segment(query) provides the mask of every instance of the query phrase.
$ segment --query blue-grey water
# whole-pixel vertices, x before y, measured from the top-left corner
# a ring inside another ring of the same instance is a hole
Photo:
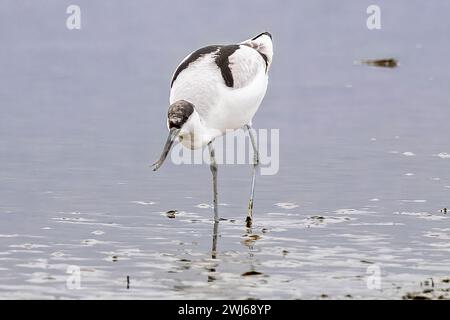
[[[447,280],[450,275],[450,215],[440,211],[450,206],[450,91],[449,1],[375,1],[381,7],[381,30],[368,30],[366,9],[373,1],[170,1],[75,1],[81,8],[81,30],[66,29],[66,9],[73,1],[1,0],[0,11],[0,298],[95,298],[153,298],[157,299],[206,298],[258,299],[375,298],[400,299],[409,292],[422,292],[433,278],[434,292],[423,294],[428,297],[449,297]],[[279,129],[280,170],[276,175],[257,176],[254,227],[249,233],[244,226],[250,183],[250,165],[224,165],[219,167],[220,216],[227,219],[219,223],[216,257],[211,254],[213,228],[210,172],[207,165],[175,165],[168,161],[156,174],[148,167],[159,155],[167,134],[166,123],[170,78],[179,61],[192,50],[208,44],[241,42],[265,30],[272,32],[275,52],[267,95],[254,121],[255,128]],[[396,57],[398,68],[383,68],[360,65],[358,60]],[[73,289],[70,283],[69,265],[80,269],[81,288]],[[165,216],[167,210],[179,210],[174,220]]]

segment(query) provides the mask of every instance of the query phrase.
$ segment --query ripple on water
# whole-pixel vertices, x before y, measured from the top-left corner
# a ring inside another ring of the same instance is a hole
[[[102,241],[95,239],[85,239],[81,241],[82,244],[88,246],[100,245],[107,244],[111,244],[115,242],[103,241]]]
[[[403,152],[402,155],[409,157],[415,156],[416,155],[412,152],[408,151],[407,152]]]
[[[447,230],[445,229],[433,228],[432,231],[430,231],[424,232],[423,236],[429,238],[433,238],[443,240],[450,240],[450,232],[444,232],[441,230]]]
[[[23,244],[19,244],[9,245],[10,248],[20,248],[27,249],[42,248],[46,248],[50,246],[42,244],[25,243]]]
[[[97,226],[108,227],[121,228],[125,228],[120,224],[112,222],[99,222],[99,221],[95,219],[78,217],[73,218],[69,217],[53,217],[52,220],[53,220],[57,223],[69,224],[88,225]]]
[[[63,276],[56,277],[53,275],[49,273],[43,272],[33,272],[30,278],[25,281],[36,284],[43,284],[56,281],[59,279],[61,282],[66,280],[66,277],[61,277]]]
[[[41,259],[36,259],[32,261],[26,263],[16,264],[17,267],[29,268],[36,269],[48,269],[49,267],[48,261],[47,259],[43,259],[39,258]]]
[[[211,205],[203,203],[196,205],[195,207],[203,209],[208,209],[212,207]]]
[[[53,257],[60,258],[65,256],[65,254],[63,252],[59,251],[54,251],[56,252],[52,252],[51,255]]]
[[[307,227],[325,227],[330,224],[334,224],[351,221],[351,220],[355,220],[355,218],[353,218],[345,216],[337,216],[339,217],[332,216],[328,216],[314,215],[309,217],[304,220]]]
[[[434,215],[428,212],[393,212],[394,215],[409,216],[416,217],[421,219],[430,220],[444,220],[448,217],[444,216]]]
[[[339,209],[334,211],[336,214],[341,215],[363,215],[372,214],[376,212],[365,210],[349,209],[345,209]]]
[[[354,226],[401,226],[405,225],[404,223],[396,222],[362,222],[358,223],[349,223],[349,225]]]
[[[450,159],[450,154],[445,152],[442,152],[436,155],[433,156],[436,156],[442,159]]]
[[[281,208],[289,210],[299,207],[300,206],[294,203],[288,202],[284,202],[282,203],[275,203],[274,205]]]
[[[156,204],[156,202],[150,201],[132,201],[129,203],[137,204],[145,206],[152,205]]]

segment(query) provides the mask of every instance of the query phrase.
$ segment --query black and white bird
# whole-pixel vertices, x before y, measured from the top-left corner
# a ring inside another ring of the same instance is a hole
[[[258,150],[252,127],[252,119],[257,111],[265,95],[268,83],[268,73],[272,62],[273,52],[272,36],[267,31],[250,39],[237,44],[225,45],[212,45],[204,47],[188,55],[177,67],[172,78],[167,123],[169,131],[169,135],[161,156],[157,162],[153,164],[155,171],[162,165],[173,144],[177,138],[186,148],[195,149],[208,145],[211,159],[210,167],[213,177],[213,201],[215,222],[219,220],[217,203],[217,167],[213,145],[214,139],[226,133],[227,130],[234,130],[242,128],[248,132],[254,151],[254,159],[251,192],[246,223],[249,228],[252,222],[255,176],[259,160]]]

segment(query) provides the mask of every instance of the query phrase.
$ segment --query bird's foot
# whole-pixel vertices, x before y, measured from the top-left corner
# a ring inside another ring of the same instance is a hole
[[[247,216],[246,221],[246,226],[247,228],[251,228],[252,226],[252,218],[249,216]]]
[[[248,206],[248,213],[246,219],[246,226],[247,228],[251,228],[252,224],[253,208],[253,202],[251,199]]]
[[[162,163],[161,161],[158,161],[154,163],[149,166],[153,168],[151,169],[154,171],[156,171],[161,167]]]
[[[256,153],[253,159],[253,165],[254,167],[258,167],[260,163],[259,157]]]

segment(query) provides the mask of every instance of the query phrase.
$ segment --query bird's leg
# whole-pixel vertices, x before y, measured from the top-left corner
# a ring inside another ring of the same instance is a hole
[[[213,259],[217,259],[217,245],[218,235],[219,221],[215,221],[214,224],[213,228],[212,241],[211,258]],[[216,280],[215,276],[214,275],[216,271],[216,267],[218,266],[218,263],[213,263],[209,269],[208,280],[206,281],[211,282],[212,282]]]
[[[213,231],[213,235],[212,248],[211,255],[212,259],[216,259],[217,249],[217,245],[218,231],[219,221],[215,221],[214,224]]]
[[[259,156],[258,147],[256,143],[256,140],[253,133],[253,129],[250,125],[246,124],[245,128],[248,132],[250,138],[254,153],[253,162],[252,178],[251,189],[251,194],[248,207],[248,212],[246,220],[246,225],[249,229],[252,225],[253,213],[254,198],[255,182],[256,171],[259,164]]]
[[[208,145],[210,156],[210,168],[212,173],[213,179],[213,197],[214,217],[214,221],[217,222],[219,221],[218,208],[218,202],[217,197],[218,199],[217,184],[217,164],[215,158],[215,153],[214,148],[212,144],[213,143],[212,141],[208,143]]]

